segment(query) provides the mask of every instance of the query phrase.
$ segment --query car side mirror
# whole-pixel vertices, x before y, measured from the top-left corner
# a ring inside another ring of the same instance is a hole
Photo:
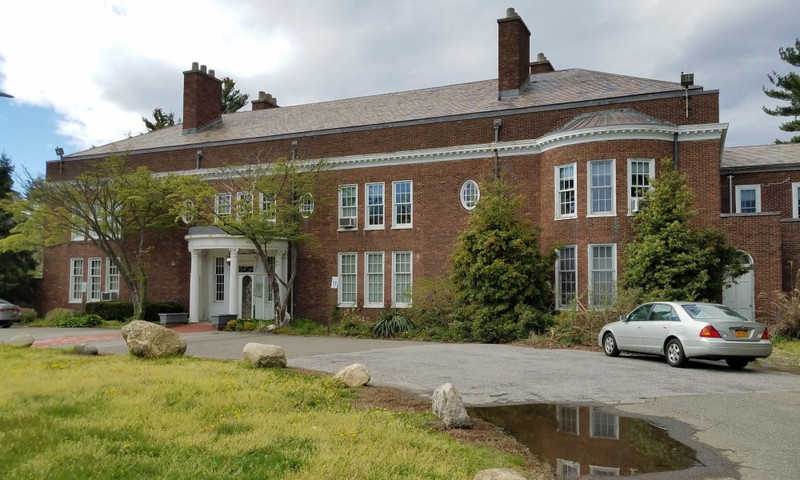
[[[620,314],[619,321],[624,322],[628,321],[627,320],[627,316],[625,315],[621,315]]]

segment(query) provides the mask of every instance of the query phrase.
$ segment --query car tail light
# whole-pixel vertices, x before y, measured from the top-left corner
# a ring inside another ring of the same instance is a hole
[[[713,326],[709,325],[703,328],[700,332],[699,336],[701,337],[712,338],[721,338],[721,336],[717,330],[713,327]]]
[[[768,327],[767,329],[766,326],[760,338],[763,340],[769,340],[770,336],[769,335]]]

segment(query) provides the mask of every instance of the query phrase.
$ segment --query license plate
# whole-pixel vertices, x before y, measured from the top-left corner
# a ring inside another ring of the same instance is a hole
[[[738,338],[748,338],[749,336],[749,331],[747,330],[735,330],[735,336]]]

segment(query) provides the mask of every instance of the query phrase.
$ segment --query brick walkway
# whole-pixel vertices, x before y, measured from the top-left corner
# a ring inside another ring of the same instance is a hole
[[[43,347],[69,345],[80,343],[88,343],[100,341],[122,339],[121,331],[113,331],[113,333],[89,335],[72,335],[54,338],[36,340],[33,345],[35,347]],[[212,331],[217,328],[208,323],[193,323],[188,324],[172,326],[168,328],[180,334],[185,334]]]

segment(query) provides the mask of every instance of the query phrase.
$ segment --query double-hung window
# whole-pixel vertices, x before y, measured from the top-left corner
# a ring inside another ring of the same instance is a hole
[[[736,201],[736,213],[757,213],[761,212],[761,185],[740,185],[735,187]]]
[[[238,216],[246,215],[252,213],[253,205],[253,194],[250,192],[237,192],[236,211]]]
[[[232,196],[231,193],[225,192],[217,193],[215,199],[215,214],[219,217],[230,215],[231,211]]]
[[[590,437],[593,438],[619,439],[619,416],[607,412],[598,407],[590,407]]]
[[[87,301],[92,302],[101,300],[102,260],[101,258],[89,258],[88,271],[88,290]]]
[[[380,308],[384,307],[384,252],[367,252],[365,255],[365,300],[364,307]]]
[[[339,263],[338,274],[339,278],[338,291],[338,302],[339,306],[348,307],[356,305],[357,295],[357,257],[356,253],[339,253]]]
[[[397,181],[393,182],[393,228],[411,228],[413,217],[413,186],[412,181]]]
[[[651,187],[651,180],[655,175],[655,163],[653,159],[628,159],[628,210],[629,214],[637,213],[641,208],[643,199],[645,194]]]
[[[352,228],[357,226],[357,220],[358,200],[357,202],[358,189],[357,185],[343,185],[339,187],[339,226],[342,227]]]
[[[792,218],[800,218],[800,183],[792,183]]]
[[[108,292],[119,292],[120,284],[120,272],[118,267],[114,261],[107,257],[106,262],[106,275],[105,290]]]
[[[613,305],[615,284],[616,280],[616,244],[593,244],[589,246],[589,304],[596,309],[600,309],[609,307]]]
[[[83,292],[85,289],[83,282],[84,258],[72,258],[70,261],[70,273],[69,296],[69,303],[81,303],[82,301]]]
[[[268,193],[260,192],[260,209],[264,218],[272,222],[276,222],[277,206],[277,201],[275,193]]]
[[[380,229],[384,228],[385,203],[385,196],[384,191],[385,187],[384,183],[369,183],[365,185],[366,195],[366,229]]]
[[[575,245],[566,246],[558,250],[558,256],[556,262],[556,268],[557,308],[563,308],[568,307],[576,300],[577,292],[577,249]]]
[[[215,292],[214,301],[221,302],[225,300],[225,258],[221,257],[215,257],[214,272],[214,284]]]
[[[588,182],[588,216],[606,216],[615,214],[615,173],[614,160],[599,160],[588,162],[588,170],[587,174]]]
[[[576,207],[577,203],[576,186],[576,165],[574,164],[555,166],[555,215],[556,219],[565,218],[573,218],[577,216]]]
[[[393,306],[398,307],[408,307],[411,303],[412,271],[412,252],[393,252],[393,283],[392,288]]]

